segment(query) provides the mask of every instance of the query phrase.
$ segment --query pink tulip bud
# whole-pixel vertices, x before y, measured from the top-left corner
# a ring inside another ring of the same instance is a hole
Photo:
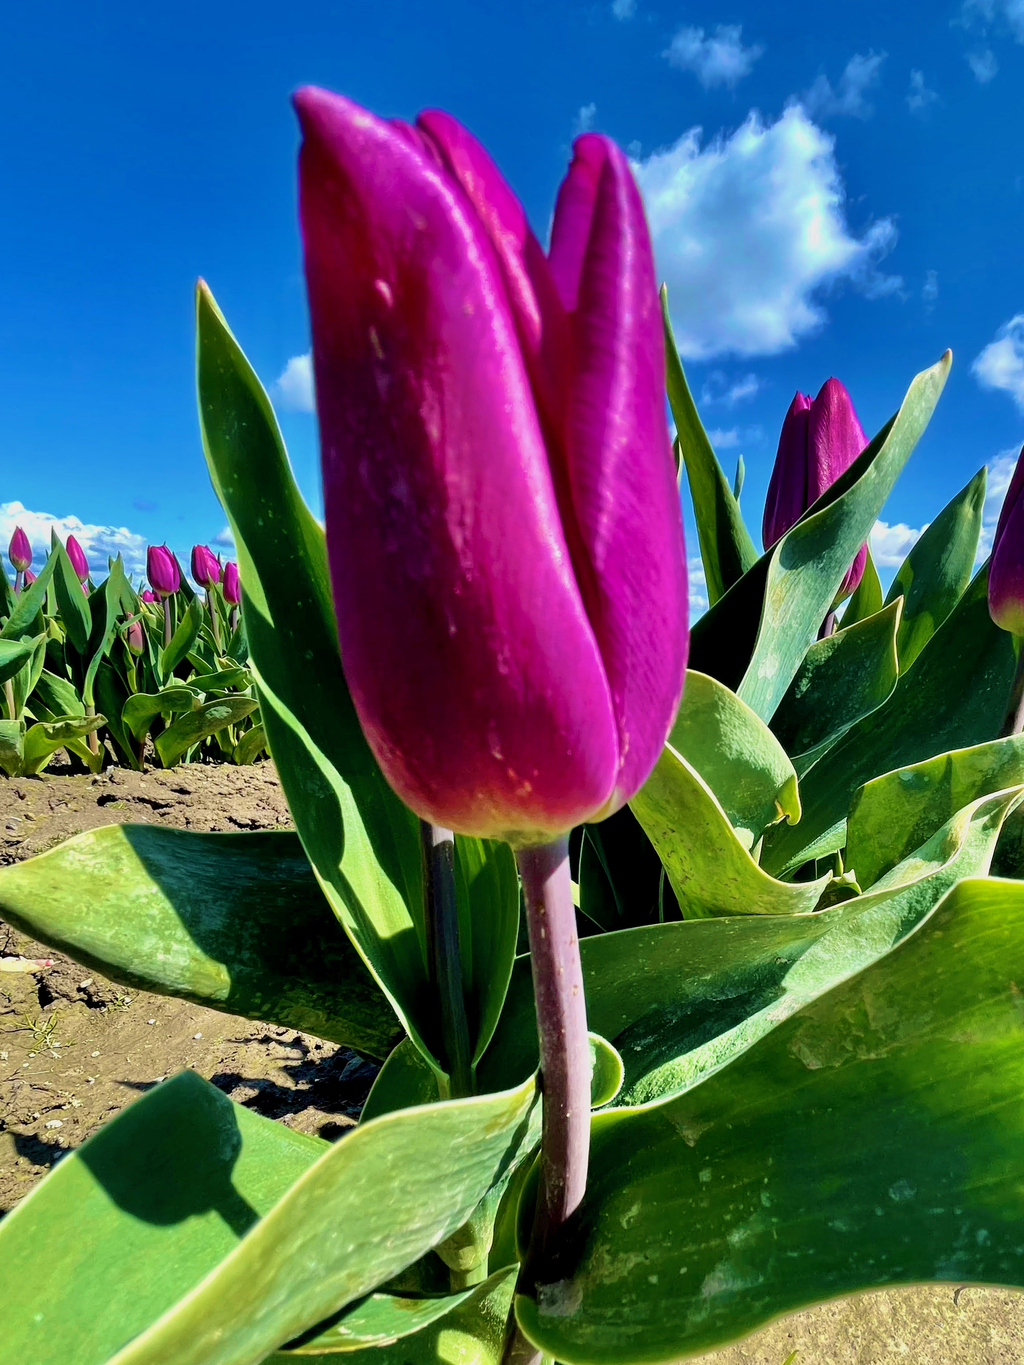
[[[766,549],[775,544],[856,459],[868,443],[846,388],[836,378],[829,378],[812,402],[809,395],[797,393],[784,420],[775,463],[770,481],[763,518],[763,541]],[[864,572],[867,549],[865,544],[858,552],[839,589],[836,600],[842,600],[855,590]]]
[[[193,580],[205,589],[211,589],[220,579],[220,565],[216,557],[207,546],[198,544],[193,546],[191,554],[191,571]]]
[[[681,510],[665,417],[663,335],[649,231],[628,159],[609,139],[591,132],[579,138],[557,201],[547,257],[517,200],[483,148],[448,114],[424,112],[414,128],[377,118],[344,98],[307,88],[295,98],[301,126],[300,202],[326,505],[326,533],[342,663],[364,733],[390,784],[415,812],[439,826],[524,844],[548,842],[581,821],[604,818],[625,803],[645,780],[660,752],[680,699],[687,651],[687,590]]]
[[[78,541],[73,535],[69,535],[66,542],[66,550],[73,568],[80,581],[84,583],[89,576],[89,567],[87,558]]]
[[[178,591],[180,584],[180,573],[176,558],[165,544],[164,546],[149,546],[147,552],[147,574],[150,584],[160,598],[165,598]]]
[[[26,587],[32,584],[36,579],[37,575],[30,569],[26,569],[24,572],[24,583]]]
[[[126,641],[128,648],[132,654],[138,656],[143,653],[145,647],[143,629],[140,621],[136,620],[130,623],[126,632]]]
[[[225,602],[229,605],[234,606],[238,605],[240,598],[239,576],[237,563],[230,561],[224,567],[222,589]]]
[[[16,571],[27,571],[32,562],[33,553],[26,534],[20,526],[16,526],[9,547],[9,559]]]
[[[147,603],[155,603],[159,601],[159,599],[156,593],[148,589],[143,589],[139,595],[142,602]]]
[[[988,601],[991,618],[1000,628],[1024,638],[1024,449],[1016,465],[1000,511],[994,536],[988,578]]]

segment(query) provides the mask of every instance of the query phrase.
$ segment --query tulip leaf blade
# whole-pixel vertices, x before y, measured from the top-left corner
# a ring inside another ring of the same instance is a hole
[[[869,544],[865,558],[865,567],[860,583],[848,601],[842,615],[841,627],[848,628],[879,613],[885,603],[878,574]]]
[[[170,683],[174,670],[188,654],[195,644],[203,624],[204,611],[201,599],[194,595],[187,607],[170,640],[161,651],[159,663],[159,673],[165,683]]]
[[[0,633],[1,639],[20,639],[25,633],[38,634],[43,630],[42,611],[57,562],[56,552],[52,550],[34,582],[22,591]]]
[[[382,1058],[400,1035],[392,1010],[326,903],[296,835],[290,831],[210,835],[150,825],[112,825],[87,832],[29,860],[0,868],[0,913],[20,930],[127,986],[185,999],[225,1012],[301,1030]]]
[[[241,721],[257,709],[258,703],[255,698],[235,695],[211,699],[182,714],[157,736],[154,742],[158,757],[165,768],[173,767],[190,748],[231,725]]]
[[[52,544],[51,554],[56,557],[53,572],[53,585],[61,621],[73,648],[79,656],[86,656],[93,625],[90,601],[83,591],[82,583],[72,565],[64,545],[53,530],[51,534]]]
[[[563,1291],[517,1298],[517,1319],[532,1342],[557,1358],[589,1365],[666,1361],[722,1345],[782,1312],[867,1287],[934,1280],[1024,1285],[1024,1253],[1020,1231],[1024,1207],[1014,1154],[1024,1140],[1024,1085],[1018,981],[1024,968],[1024,887],[1017,883],[970,879],[955,886],[927,920],[880,961],[798,1011],[737,1060],[682,1096],[642,1109],[594,1116],[588,1189],[578,1217],[579,1236],[558,1265]],[[575,1312],[557,1312],[570,1292]]]
[[[902,595],[905,601],[897,642],[901,672],[911,666],[929,639],[950,613],[970,581],[978,547],[986,489],[987,472],[984,466],[932,521],[914,545],[896,574],[886,599],[887,603]]]
[[[0,684],[14,677],[33,656],[39,639],[44,637],[37,637],[20,640],[0,639]]]
[[[23,744],[22,775],[35,775],[42,771],[51,757],[58,749],[96,732],[106,723],[106,717],[102,715],[82,716],[72,715],[55,718],[51,721],[38,722],[27,729]]]
[[[758,553],[743,520],[738,500],[743,481],[742,461],[738,464],[734,493],[724,475],[693,401],[677,349],[670,319],[667,290],[663,284],[660,294],[666,349],[666,379],[669,404],[676,424],[678,444],[685,464],[697,527],[709,601],[712,605],[758,561]]]

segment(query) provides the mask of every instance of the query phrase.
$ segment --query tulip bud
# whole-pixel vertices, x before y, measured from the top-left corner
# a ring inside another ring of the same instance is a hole
[[[66,542],[66,550],[73,568],[80,581],[84,583],[89,577],[89,567],[87,558],[78,541],[73,535],[69,535]]]
[[[681,694],[687,647],[687,591],[681,513],[664,408],[664,352],[651,240],[628,158],[602,135],[582,135],[557,200],[548,257],[534,237],[521,206],[482,147],[449,115],[421,114],[415,129],[377,118],[341,97],[308,88],[295,97],[302,130],[300,203],[325,491],[325,525],[342,664],[361,725],[387,779],[410,808],[435,825],[523,845],[546,843],[582,821],[605,818],[628,800],[647,777],[663,746]]]
[[[140,599],[143,603],[155,603],[159,601],[159,599],[156,593],[148,589],[143,589],[139,595]]]
[[[847,391],[840,381],[830,377],[812,402],[809,396],[797,392],[784,420],[775,463],[770,481],[763,518],[763,543],[767,549],[775,544],[856,459],[868,443]],[[841,584],[836,600],[841,601],[856,589],[865,570],[867,545],[861,548]]]
[[[150,583],[158,596],[164,598],[178,591],[180,584],[180,573],[176,559],[167,546],[149,546],[147,552],[147,575]]]
[[[994,536],[988,575],[988,599],[990,615],[997,626],[1019,637],[1024,637],[1024,450],[1022,450],[1001,507]]]
[[[207,546],[197,544],[193,546],[191,554],[191,570],[193,580],[203,588],[209,590],[219,581],[221,572],[219,562]]]
[[[136,656],[143,654],[145,648],[143,629],[140,621],[136,620],[129,624],[126,633],[126,641],[129,651]]]
[[[33,554],[26,534],[20,526],[16,526],[9,547],[9,559],[16,571],[27,571],[32,562]]]
[[[27,587],[35,581],[37,576],[31,569],[26,569],[24,572],[24,585]]]
[[[225,602],[230,606],[237,606],[240,600],[239,576],[237,563],[230,561],[224,566],[222,589]]]

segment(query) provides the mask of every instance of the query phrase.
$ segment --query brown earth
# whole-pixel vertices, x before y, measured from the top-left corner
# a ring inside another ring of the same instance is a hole
[[[126,990],[0,925],[0,957],[52,958],[52,965],[35,973],[0,973],[0,1218],[60,1157],[131,1100],[167,1075],[189,1066],[241,1103],[301,1131],[334,1139],[355,1123],[377,1066],[344,1048],[286,1029],[258,1024],[164,997]],[[1012,1290],[932,1285],[879,1291],[827,1304],[782,1319],[743,1341],[693,1361],[693,1365],[1016,1365],[1024,1359],[1024,1297]],[[0,865],[40,852],[77,833],[107,823],[144,821],[204,831],[277,828],[291,823],[272,764],[243,768],[196,764],[167,772],[112,769],[96,778],[57,772],[34,779],[0,780]]]

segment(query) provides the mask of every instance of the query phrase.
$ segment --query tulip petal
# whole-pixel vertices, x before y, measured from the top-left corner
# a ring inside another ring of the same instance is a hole
[[[856,459],[868,443],[846,388],[833,376],[822,387],[811,405],[807,421],[807,446],[813,457],[808,460],[807,508],[818,499]]]
[[[808,443],[808,416],[812,399],[797,391],[784,420],[765,503],[762,524],[762,541],[767,551],[800,519],[810,502],[807,495],[809,454]]]
[[[607,681],[566,550],[547,457],[498,262],[478,217],[448,175],[403,134],[343,98],[308,88],[295,98],[304,137],[300,160],[300,210],[311,315],[330,563],[343,666],[365,734],[390,783],[417,813],[456,830],[518,840],[547,838],[574,825],[606,801],[615,781],[619,752]]]
[[[988,598],[991,617],[997,625],[1017,636],[1024,636],[1024,449],[1022,449],[1001,508],[994,536],[988,579]]]
[[[604,662],[619,730],[621,765],[611,810],[629,798],[646,779],[663,744],[681,695],[688,639],[686,570],[681,508],[667,428],[664,392],[664,343],[651,244],[640,195],[625,155],[609,140],[592,133],[576,140],[574,160],[558,200],[551,244],[562,243],[559,269],[564,284],[574,266],[569,249],[580,256],[572,318],[575,361],[567,451],[568,479],[583,562],[576,564],[577,578]],[[588,221],[589,235],[581,255],[575,236]]]

